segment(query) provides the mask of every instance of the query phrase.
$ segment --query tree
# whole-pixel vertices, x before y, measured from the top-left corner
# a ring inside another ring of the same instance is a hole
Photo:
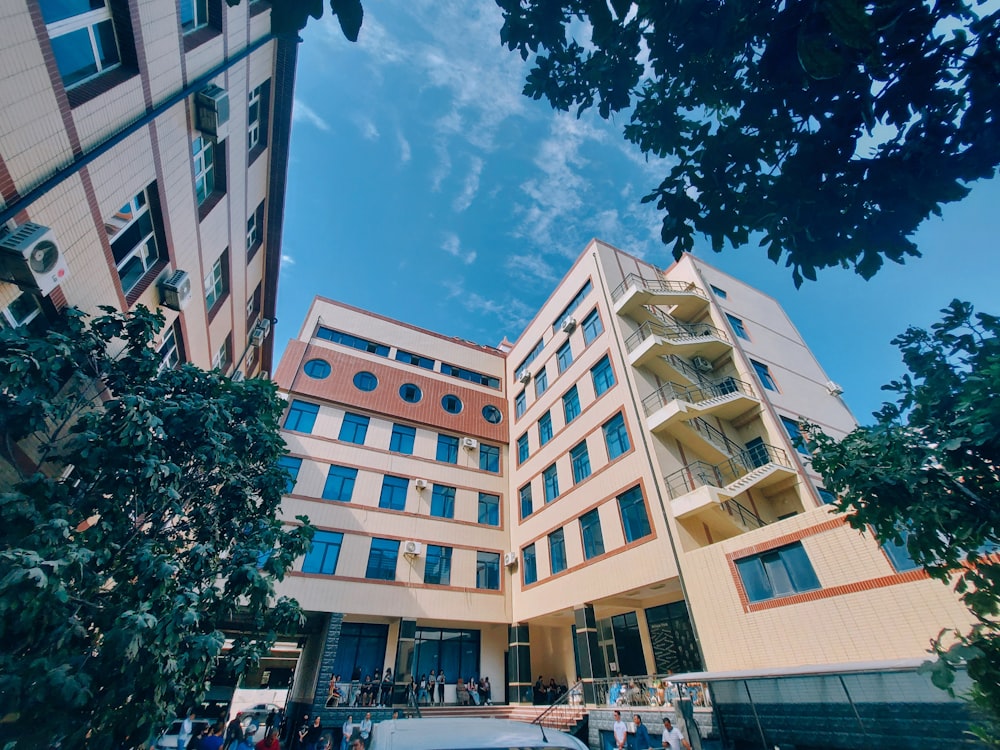
[[[238,673],[269,650],[278,633],[293,632],[303,616],[295,600],[275,599],[273,585],[305,550],[313,533],[306,518],[289,530],[276,516],[288,474],[276,463],[285,450],[278,431],[282,406],[274,385],[261,379],[233,382],[217,369],[207,373],[189,365],[159,371],[160,359],[150,344],[164,319],[140,306],[132,313],[107,312],[86,324],[80,312],[70,312],[59,327],[38,338],[13,330],[0,331],[0,424],[4,453],[15,476],[0,496],[0,702],[16,719],[0,728],[0,735],[25,748],[45,747],[56,736],[68,747],[113,748],[145,741],[169,714],[199,699],[220,662]],[[227,655],[221,626],[238,618],[248,634],[236,635]]]
[[[797,285],[823,268],[841,264],[870,279],[887,259],[897,262],[920,254],[910,235],[941,205],[967,196],[970,181],[994,176],[1000,154],[1000,10],[979,18],[964,1],[912,2],[905,0],[772,0],[496,0],[504,14],[501,42],[534,62],[523,91],[528,96],[547,99],[555,109],[580,113],[593,105],[605,120],[618,112],[631,112],[623,134],[647,155],[664,159],[666,178],[643,199],[664,211],[661,236],[676,258],[693,248],[695,231],[708,236],[715,251],[758,239],[774,263],[784,258]]]
[[[811,427],[809,431],[813,465],[823,476],[827,488],[839,495],[835,506],[857,530],[871,529],[880,540],[904,545],[909,555],[935,578],[951,583],[977,620],[969,634],[945,634],[935,646],[941,658],[927,667],[938,686],[951,687],[956,665],[964,661],[975,684],[973,700],[985,712],[986,724],[979,730],[1000,748],[1000,554],[1000,401],[1000,318],[974,311],[969,304],[954,300],[930,331],[912,327],[894,340],[910,373],[883,387],[897,396],[877,413],[875,425],[857,428],[839,442]]]
[[[323,14],[323,0],[273,0],[271,8],[271,32],[277,36],[298,38],[298,33],[304,29],[310,17],[319,20]],[[336,17],[346,38],[352,42],[357,42],[363,19],[363,9],[361,0],[330,0],[331,14]],[[242,0],[225,0],[230,7],[238,6]]]

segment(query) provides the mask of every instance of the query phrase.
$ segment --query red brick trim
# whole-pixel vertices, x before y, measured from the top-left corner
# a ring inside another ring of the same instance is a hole
[[[828,532],[847,525],[847,519],[843,517],[835,517],[828,520],[812,526],[793,531],[787,534],[760,543],[749,547],[743,548],[727,554],[727,560],[733,560],[768,551],[803,539],[812,536]]]
[[[128,10],[130,18],[138,68],[141,76],[141,82],[144,104],[147,112],[151,111],[153,106],[149,74],[140,18],[139,9],[139,0],[128,0]],[[154,142],[154,155],[155,153],[155,140]]]
[[[20,195],[10,172],[1,153],[0,155],[0,196],[5,204],[10,205],[19,199]]]
[[[49,295],[49,299],[57,311],[64,309],[68,306],[68,302],[62,289],[61,286],[57,286]]]
[[[125,297],[127,308],[131,308],[141,296],[168,265],[168,261],[162,258],[150,269],[136,285]]]

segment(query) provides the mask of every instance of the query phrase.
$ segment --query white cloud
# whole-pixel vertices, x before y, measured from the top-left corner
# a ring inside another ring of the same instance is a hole
[[[295,264],[294,258],[290,255],[286,254],[282,254],[280,260],[280,266],[290,266]]]
[[[516,338],[534,314],[534,309],[519,299],[508,295],[501,299],[492,299],[475,292],[468,291],[464,285],[464,279],[446,280],[443,283],[447,291],[447,298],[454,301],[466,311],[478,315],[493,317],[497,319],[506,331],[514,333],[510,338]]]
[[[397,131],[397,137],[400,153],[400,159],[402,163],[406,163],[410,161],[412,157],[412,153],[410,144],[401,131]]]
[[[470,169],[466,176],[461,193],[457,196],[453,202],[453,209],[457,212],[462,212],[469,208],[479,188],[480,177],[484,164],[483,159],[474,156],[470,161]]]
[[[467,265],[473,263],[478,255],[475,250],[462,250],[461,243],[459,237],[454,233],[449,232],[445,234],[445,238],[441,246],[444,251],[456,258],[457,258]]]
[[[551,283],[559,279],[557,271],[538,254],[509,255],[505,261],[504,266],[509,276],[517,282],[530,284]]]
[[[322,131],[329,132],[331,129],[327,122],[311,108],[298,98],[294,98],[292,116],[293,122],[304,122],[312,125]]]
[[[371,119],[363,116],[357,116],[355,120],[363,138],[370,141],[378,140],[380,134],[377,127]]]

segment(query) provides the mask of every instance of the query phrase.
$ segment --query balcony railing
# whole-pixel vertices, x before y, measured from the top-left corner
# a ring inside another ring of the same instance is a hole
[[[696,432],[705,440],[712,443],[718,447],[725,453],[736,456],[744,452],[744,448],[726,436],[723,432],[700,417],[696,417],[686,421],[687,426]]]
[[[642,401],[646,415],[651,414],[675,400],[685,401],[692,404],[697,404],[712,399],[738,393],[755,398],[754,391],[748,383],[730,377],[714,382],[707,382],[697,386],[683,386],[671,382],[662,386]]]
[[[687,377],[691,382],[698,383],[702,383],[707,382],[705,375],[694,367],[681,357],[675,354],[670,354],[666,355],[662,355],[662,359],[668,363],[673,368]]]
[[[675,685],[670,679],[670,675],[646,675],[644,676],[626,676],[604,679],[598,679],[594,681],[597,705],[636,707],[658,707],[675,705],[680,698],[688,698],[696,708],[712,708],[711,696],[706,683],[691,682]]]
[[[728,343],[728,337],[723,331],[708,323],[688,323],[671,325],[658,321],[647,321],[640,326],[638,330],[631,334],[625,341],[626,348],[630,352],[634,351],[645,339],[656,336],[673,341],[681,341],[700,338],[714,338]]]
[[[617,302],[631,285],[653,293],[661,292],[672,293],[689,293],[707,300],[707,295],[693,283],[658,279],[647,279],[636,274],[628,274],[620,284],[611,291],[612,301]]]
[[[743,450],[733,458],[716,465],[712,465],[701,461],[695,461],[665,477],[668,490],[672,498],[678,498],[702,486],[723,488],[731,484],[755,469],[770,464],[775,464],[788,468],[792,468],[785,451],[770,445],[761,443],[749,449]]]

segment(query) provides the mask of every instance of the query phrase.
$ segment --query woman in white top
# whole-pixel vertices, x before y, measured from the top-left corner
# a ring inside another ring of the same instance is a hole
[[[354,732],[355,726],[353,722],[353,717],[349,715],[342,727],[343,737],[341,746],[342,750],[347,750],[352,736]]]
[[[371,713],[367,712],[359,727],[361,740],[367,745],[372,729]]]

